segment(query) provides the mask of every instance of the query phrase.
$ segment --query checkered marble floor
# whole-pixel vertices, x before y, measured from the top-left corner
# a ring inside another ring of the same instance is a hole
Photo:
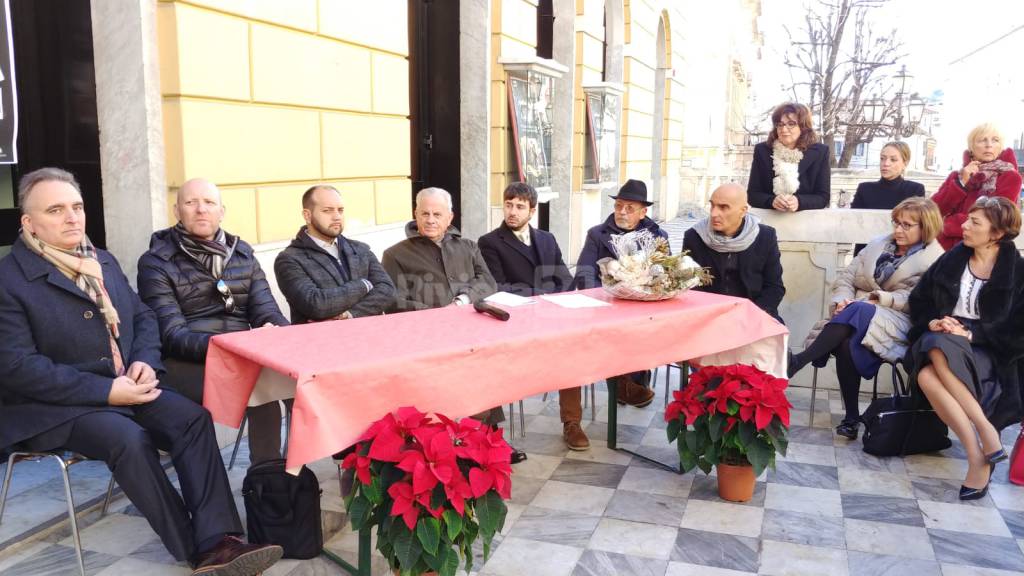
[[[506,524],[485,564],[480,557],[475,568],[481,576],[612,576],[842,575],[987,576],[1024,574],[1024,487],[1008,484],[1005,465],[999,466],[989,496],[971,503],[959,503],[956,492],[967,468],[960,445],[940,453],[899,458],[876,458],[861,451],[860,444],[834,436],[828,426],[839,420],[840,400],[835,392],[818,394],[814,429],[808,427],[809,390],[794,387],[789,394],[794,406],[789,455],[759,479],[753,500],[740,505],[718,499],[715,478],[693,473],[682,476],[653,467],[641,459],[605,448],[607,408],[603,385],[599,384],[595,422],[586,408],[584,425],[593,445],[588,452],[569,452],[561,441],[557,394],[524,400],[526,438],[514,437],[514,444],[529,454],[528,460],[514,467],[513,492]],[[146,523],[123,498],[116,500],[113,513],[82,530],[89,574],[106,576],[125,574],[189,574],[184,566],[173,562]],[[0,575],[13,576],[74,574],[74,552],[66,531],[0,555]],[[619,443],[670,464],[676,461],[675,448],[666,441],[662,416],[662,377],[655,402],[645,409],[620,408]],[[335,471],[328,460],[313,466],[323,484],[326,521],[337,528],[343,521]],[[319,557],[309,561],[281,561],[267,575],[345,574],[338,567]],[[325,543],[328,549],[354,560],[356,536],[344,528]],[[238,466],[230,474],[237,493],[245,470]],[[1003,432],[1004,445],[1010,448],[1018,430],[1014,427]],[[382,557],[375,555],[374,574],[387,574]]]

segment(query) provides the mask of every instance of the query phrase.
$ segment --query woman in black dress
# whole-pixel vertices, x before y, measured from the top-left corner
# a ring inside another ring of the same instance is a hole
[[[911,197],[925,197],[925,187],[920,183],[904,179],[903,175],[911,156],[911,149],[905,142],[893,141],[885,144],[880,153],[880,170],[881,178],[875,182],[864,182],[859,184],[851,205],[854,209],[881,209],[890,210],[904,200]]]
[[[828,208],[830,203],[830,155],[828,147],[818,142],[818,138],[813,128],[810,110],[804,105],[793,103],[779,105],[772,113],[773,128],[766,142],[756,144],[748,182],[748,203],[755,208],[771,208],[784,212]]]
[[[906,366],[938,415],[956,434],[967,452],[969,468],[959,496],[963,501],[984,498],[996,464],[1008,458],[1001,444],[999,430],[1021,419],[1021,397],[1019,383],[1019,363],[1024,354],[1024,259],[1018,253],[1013,241],[1020,231],[1021,215],[1016,206],[1002,197],[981,197],[972,205],[962,226],[963,240],[941,256],[924,275],[911,294],[909,303],[912,325],[909,337],[914,343],[907,355]]]

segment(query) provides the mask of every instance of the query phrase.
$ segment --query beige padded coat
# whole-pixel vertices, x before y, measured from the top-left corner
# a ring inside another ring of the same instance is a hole
[[[944,251],[937,241],[933,241],[923,249],[908,257],[882,285],[877,284],[874,275],[876,263],[885,246],[892,238],[891,234],[873,240],[855,257],[849,266],[839,272],[832,289],[830,312],[843,300],[867,301],[872,294],[877,295],[876,311],[861,344],[885,360],[892,361],[902,359],[908,345],[906,337],[910,327],[908,304],[909,294],[925,271]],[[829,320],[824,318],[813,327],[805,342],[805,347],[815,339]]]

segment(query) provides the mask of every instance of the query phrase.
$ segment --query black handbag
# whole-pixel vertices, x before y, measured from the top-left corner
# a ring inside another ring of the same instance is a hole
[[[314,473],[304,466],[297,476],[287,473],[284,459],[276,459],[259,463],[249,468],[243,482],[242,494],[244,499],[248,537],[249,542],[255,544],[275,544],[283,547],[284,558],[309,559],[319,555],[323,547],[323,538],[320,500],[322,492],[319,482]]]
[[[896,362],[892,367],[893,395],[879,398],[876,378],[871,403],[862,416],[865,427],[862,443],[864,451],[875,456],[900,456],[939,451],[950,447],[952,443],[948,436],[948,429],[935,412],[920,396],[914,396],[899,369]]]

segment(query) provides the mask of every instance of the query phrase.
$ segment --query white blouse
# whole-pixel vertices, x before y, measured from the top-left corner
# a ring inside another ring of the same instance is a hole
[[[959,297],[953,311],[954,317],[976,320],[980,318],[978,307],[978,296],[980,291],[987,281],[976,276],[972,272],[969,265],[966,265],[960,281],[960,286]]]

